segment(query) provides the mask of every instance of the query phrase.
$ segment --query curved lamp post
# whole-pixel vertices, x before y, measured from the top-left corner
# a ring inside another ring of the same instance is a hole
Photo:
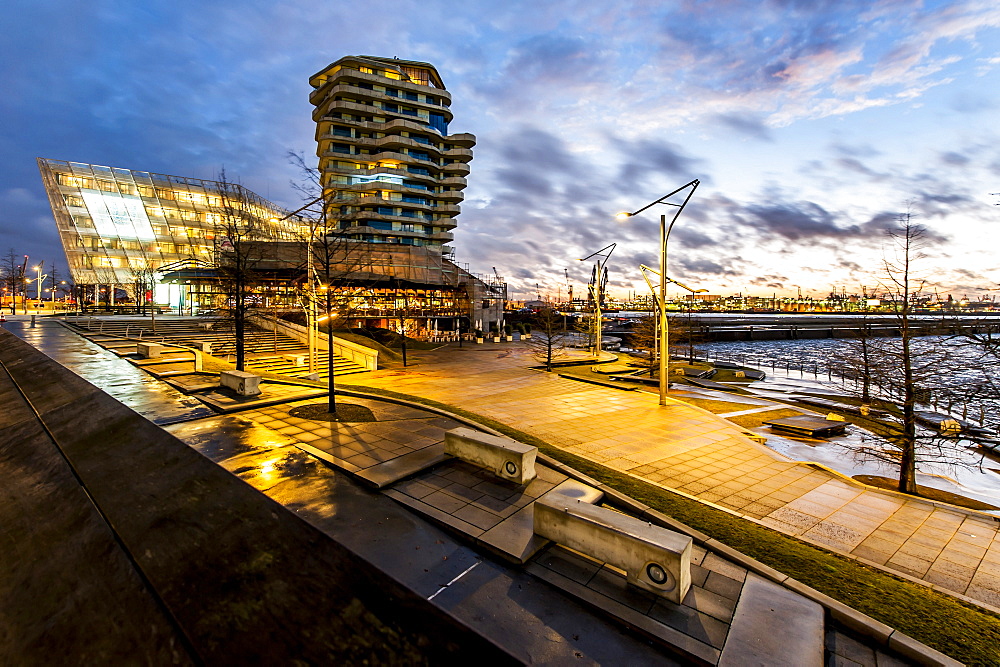
[[[660,261],[659,265],[660,295],[658,300],[660,328],[659,383],[659,405],[666,405],[669,377],[668,361],[669,355],[665,292],[667,279],[667,244],[670,232],[674,224],[701,181],[695,179],[690,182],[635,211],[618,213],[616,217],[621,220],[637,215],[657,204],[662,204],[677,207],[668,226],[666,213],[660,216]],[[680,204],[668,201],[671,198],[687,189],[687,193]]]

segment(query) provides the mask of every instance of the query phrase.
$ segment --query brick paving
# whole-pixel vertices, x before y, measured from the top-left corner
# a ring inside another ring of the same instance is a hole
[[[765,525],[995,607],[1000,607],[1000,539],[997,521],[989,515],[902,496],[855,484],[823,468],[792,461],[746,437],[737,425],[676,400],[661,408],[654,393],[623,391],[566,379],[529,368],[536,363],[522,347],[505,346],[452,347],[418,356],[414,365],[404,370],[385,370],[353,377],[350,383],[388,389],[456,405],[521,429],[567,451],[670,489],[675,489],[760,521]]]

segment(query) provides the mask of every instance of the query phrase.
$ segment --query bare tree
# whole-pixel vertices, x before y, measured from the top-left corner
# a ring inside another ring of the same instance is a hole
[[[309,202],[298,211],[310,218],[308,238],[302,239],[303,261],[306,277],[303,284],[305,300],[315,302],[321,312],[319,320],[324,326],[327,336],[328,388],[329,414],[337,416],[334,367],[334,331],[348,321],[370,294],[376,276],[372,270],[373,260],[370,244],[350,239],[344,230],[337,214],[340,205],[323,186],[317,169],[307,165],[301,154],[289,152],[289,159],[302,175],[301,181],[291,184]]]
[[[3,286],[6,290],[6,294],[11,300],[10,305],[12,314],[15,313],[16,307],[17,295],[23,292],[25,288],[24,277],[22,268],[23,264],[22,256],[17,254],[12,247],[0,260],[0,276],[2,276]]]
[[[245,370],[246,355],[245,337],[250,311],[253,306],[252,294],[257,282],[257,266],[263,258],[264,241],[267,236],[256,207],[252,206],[247,192],[240,184],[229,181],[223,169],[219,178],[219,203],[214,242],[215,262],[220,279],[220,287],[225,299],[223,308],[234,327],[236,366],[237,370]]]
[[[635,349],[646,353],[646,360],[650,377],[652,377],[658,365],[657,353],[658,347],[658,330],[655,316],[644,316],[633,326],[630,336],[630,346]]]
[[[567,333],[563,327],[562,316],[550,305],[546,303],[538,312],[533,319],[532,336],[527,343],[528,348],[535,359],[544,363],[547,371],[551,372],[553,362],[566,356],[566,345]]]
[[[931,403],[935,395],[948,395],[961,390],[953,379],[958,363],[952,342],[946,339],[918,338],[914,320],[915,298],[924,282],[918,275],[917,268],[928,234],[927,230],[913,221],[912,212],[900,215],[898,227],[889,232],[890,243],[883,266],[885,276],[882,285],[894,309],[898,337],[874,339],[865,326],[856,342],[850,347],[855,353],[844,373],[848,380],[854,381],[863,404],[871,403],[885,410],[886,417],[871,422],[880,438],[867,438],[855,451],[860,457],[874,459],[898,468],[898,492],[917,495],[916,473],[920,462],[931,462],[969,466],[968,460],[959,455],[956,439],[945,436],[958,434],[945,427],[939,429],[933,422],[920,426],[922,407]]]

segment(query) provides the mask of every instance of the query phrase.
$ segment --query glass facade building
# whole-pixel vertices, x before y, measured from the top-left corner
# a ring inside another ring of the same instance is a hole
[[[93,302],[153,302],[183,313],[224,304],[219,275],[241,224],[254,228],[252,242],[259,245],[259,276],[271,300],[295,308],[295,292],[314,282],[315,272],[306,272],[308,239],[317,244],[334,236],[365,258],[363,275],[342,270],[345,285],[363,286],[354,305],[358,325],[383,326],[403,309],[416,313],[427,330],[454,330],[459,320],[476,329],[501,320],[506,286],[493,277],[484,280],[454,263],[450,245],[475,141],[471,134],[448,134],[450,97],[434,67],[426,63],[363,56],[343,58],[310,78],[322,191],[322,221],[291,213],[237,184],[42,158],[37,161],[75,285],[88,286]],[[316,237],[317,224],[329,230],[325,237]]]
[[[241,202],[259,221],[264,240],[291,241],[308,236],[308,225],[297,216],[281,221],[288,211],[235,184],[80,163],[38,158],[38,164],[73,280],[78,285],[116,285],[127,291],[133,284],[150,282],[147,276],[162,277],[163,269],[184,260],[200,260],[209,265],[225,239],[220,230],[223,223],[223,198],[235,194]],[[156,301],[175,305],[186,300],[180,288],[172,290],[162,285],[157,288]]]

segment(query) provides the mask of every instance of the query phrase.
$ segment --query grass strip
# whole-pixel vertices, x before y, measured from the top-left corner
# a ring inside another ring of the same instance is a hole
[[[1000,617],[978,607],[918,585],[714,508],[557,448],[532,435],[495,420],[459,407],[420,397],[367,386],[340,385],[345,389],[393,397],[442,409],[492,428],[519,441],[536,446],[544,453],[609,486],[714,538],[771,567],[956,659],[971,665],[1000,665]]]

